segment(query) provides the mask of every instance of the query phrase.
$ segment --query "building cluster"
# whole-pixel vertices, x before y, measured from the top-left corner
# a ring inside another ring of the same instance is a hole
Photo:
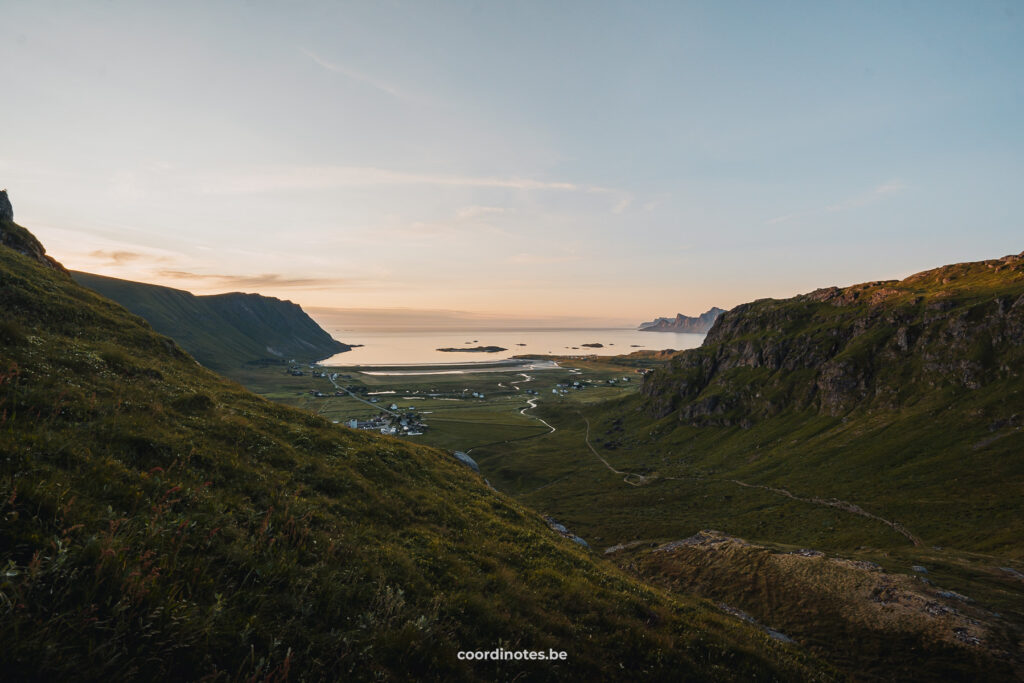
[[[598,386],[602,384],[613,386],[623,383],[627,383],[631,381],[629,377],[624,376],[620,378],[609,378],[603,382],[587,379],[568,382],[557,383],[552,390],[552,394],[561,395],[567,394],[572,390],[581,390],[589,387]],[[525,393],[531,393],[530,389]],[[536,395],[537,391],[532,393]]]
[[[316,390],[310,390],[309,395],[315,398],[327,398],[331,396],[338,397],[343,397],[347,395],[344,391],[336,391],[331,394],[330,392],[326,393]]]
[[[293,364],[286,370],[286,373],[295,376],[305,376],[306,372],[301,365],[295,364],[294,361],[288,361]],[[329,377],[327,373],[319,370],[315,364],[309,364],[308,368],[312,377],[321,378]]]
[[[381,413],[367,420],[350,419],[346,424],[349,428],[370,431],[378,431],[383,435],[417,436],[421,435],[430,427],[421,421],[412,408],[407,412],[391,412]],[[391,408],[398,409],[393,404]]]

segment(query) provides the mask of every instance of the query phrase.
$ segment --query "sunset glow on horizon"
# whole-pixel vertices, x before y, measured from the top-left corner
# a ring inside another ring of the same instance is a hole
[[[1011,3],[864,5],[729,3],[507,3],[369,2],[266,5],[259,3],[52,3],[5,2],[0,49],[6,107],[0,113],[0,186],[8,189],[17,220],[69,269],[180,288],[199,294],[244,290],[289,299],[311,309],[362,309],[515,319],[553,325],[571,319],[615,326],[837,285],[901,277],[943,264],[1021,252],[1024,34],[1020,7]]]

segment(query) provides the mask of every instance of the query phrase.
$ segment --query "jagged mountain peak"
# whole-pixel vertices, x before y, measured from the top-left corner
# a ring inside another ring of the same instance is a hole
[[[717,307],[713,307],[699,316],[687,316],[679,313],[673,318],[658,318],[650,322],[643,323],[638,327],[642,331],[665,331],[670,332],[705,333],[709,330],[716,320],[725,310]]]

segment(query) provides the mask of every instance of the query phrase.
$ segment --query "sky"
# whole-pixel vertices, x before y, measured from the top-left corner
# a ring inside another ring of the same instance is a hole
[[[412,311],[490,319],[627,324],[768,297],[783,298],[825,286],[898,278],[947,263],[993,258],[1024,251],[1024,6],[1018,2],[568,2],[399,2],[63,2],[3,0],[0,30],[0,186],[8,189],[18,223],[32,230],[65,267],[207,293],[250,290],[321,310]]]

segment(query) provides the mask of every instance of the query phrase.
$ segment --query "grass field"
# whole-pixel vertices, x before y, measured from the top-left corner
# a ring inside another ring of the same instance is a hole
[[[747,680],[809,679],[831,669],[790,644],[779,643],[707,602],[649,587],[552,530],[538,514],[485,485],[481,477],[441,450],[339,427],[322,418],[266,400],[213,373],[121,307],[77,285],[43,256],[26,230],[0,221],[0,460],[0,669],[5,680],[553,680],[612,680],[625,670],[652,681],[673,678]],[[569,652],[569,660],[528,667],[463,661],[456,653],[498,647]],[[266,391],[298,403],[311,388],[281,373],[257,377]],[[465,402],[466,415],[503,422],[503,413]]]
[[[554,517],[589,543],[595,554],[625,545],[606,557],[634,575],[669,590],[699,594],[749,612],[762,623],[787,632],[840,667],[855,670],[870,659],[869,678],[897,671],[903,678],[931,678],[943,672],[954,679],[1007,670],[992,662],[1012,659],[1024,619],[1021,580],[1019,497],[1014,494],[1022,462],[1012,454],[1024,446],[1019,431],[993,432],[968,416],[992,413],[985,401],[994,396],[1015,396],[1016,388],[954,400],[937,391],[900,415],[898,428],[887,413],[865,415],[848,423],[840,417],[795,411],[746,427],[687,427],[672,416],[653,420],[643,407],[636,370],[662,366],[667,360],[650,354],[627,358],[561,361],[558,369],[524,373],[508,370],[459,375],[367,375],[346,368],[338,383],[404,409],[413,408],[431,428],[416,442],[470,452],[491,484],[540,513]],[[334,390],[327,379],[284,377],[265,368],[250,371],[246,383],[270,398],[302,407],[334,420],[370,417],[377,409],[351,397],[312,398],[309,389]],[[715,543],[665,555],[653,549],[711,528],[737,540],[727,554]],[[791,553],[804,548],[836,560],[838,569],[813,564],[799,576],[788,573]],[[837,643],[858,654],[832,658],[829,647]],[[586,388],[553,394],[551,389],[575,382]],[[886,601],[891,594],[901,606],[896,617]],[[928,653],[926,657],[907,660],[908,651]],[[944,420],[960,426],[950,431],[940,428]]]
[[[551,369],[527,370],[517,367],[497,367],[492,370],[462,374],[424,374],[390,375],[368,374],[352,367],[322,369],[329,373],[338,372],[337,385],[350,388],[365,400],[378,399],[374,406],[348,395],[335,396],[336,388],[329,379],[310,376],[294,377],[278,367],[249,367],[232,372],[232,378],[254,391],[272,400],[305,409],[344,425],[351,419],[367,420],[394,403],[403,410],[413,409],[430,427],[422,436],[409,437],[417,442],[450,450],[473,451],[532,439],[548,433],[550,429],[534,417],[535,411],[526,401],[532,398],[538,404],[597,403],[635,393],[639,379],[634,366],[601,360],[562,359],[560,365]],[[559,383],[567,384],[582,382],[587,388],[556,394],[551,392]],[[439,366],[446,370],[476,369],[480,366]],[[320,391],[325,397],[315,398],[310,391]],[[536,395],[526,393],[527,388],[537,391]],[[416,371],[437,369],[424,366]],[[606,384],[613,378],[616,385]]]

